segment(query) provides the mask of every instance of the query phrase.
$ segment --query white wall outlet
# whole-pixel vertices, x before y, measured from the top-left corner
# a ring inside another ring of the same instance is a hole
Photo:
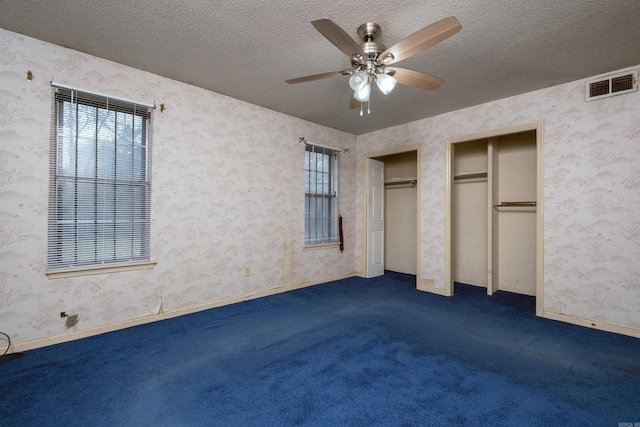
[[[78,315],[76,314],[72,314],[74,315],[67,315],[66,317],[65,326],[66,328],[70,328],[74,326],[78,323]]]

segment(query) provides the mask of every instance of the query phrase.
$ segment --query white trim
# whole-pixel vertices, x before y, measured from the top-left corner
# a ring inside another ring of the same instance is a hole
[[[83,267],[45,271],[45,273],[49,279],[55,279],[93,275],[136,270],[149,269],[153,269],[158,262],[154,260],[142,261],[126,263],[114,263],[110,264],[94,265]]]
[[[333,242],[329,243],[309,244],[303,246],[303,251],[307,251],[314,250],[324,249],[339,248],[340,244],[340,242]]]
[[[309,281],[277,287],[257,292],[219,300],[203,304],[186,307],[170,311],[147,315],[119,322],[86,329],[61,334],[45,338],[37,339],[11,345],[9,352],[18,352],[25,351],[84,338],[131,327],[168,319],[209,309],[289,291],[352,277],[359,276],[358,271],[347,274],[315,281]]]
[[[453,169],[453,154],[452,149],[454,142],[449,138],[445,140],[445,219],[444,223],[445,227],[445,234],[444,251],[445,255],[444,278],[444,287],[442,295],[451,296],[454,294],[454,289],[452,273],[452,239],[451,200]]]
[[[536,132],[537,190],[536,229],[536,316],[542,316],[544,304],[544,196],[544,156],[543,152],[544,144],[544,125],[542,121],[532,122],[466,135],[450,137],[445,140],[446,147],[445,174],[445,289],[446,295],[453,295],[454,289],[451,267],[451,197],[452,181],[451,164],[453,160],[452,151],[453,144],[464,142],[503,136],[532,130]]]
[[[422,169],[422,144],[415,144],[404,146],[391,148],[375,152],[368,152],[363,155],[363,159],[364,205],[362,221],[363,227],[362,238],[362,247],[363,253],[361,266],[363,277],[367,277],[368,236],[367,231],[369,192],[369,180],[367,164],[368,159],[416,151],[417,161],[417,190],[416,194],[417,200],[417,219],[416,242],[416,289],[420,287],[420,280],[431,280],[429,279],[421,279],[422,265],[421,249],[422,247],[421,237],[422,209],[422,193],[421,189]]]
[[[53,87],[71,90],[85,93],[98,96],[133,104],[146,107],[152,109],[156,108],[154,104],[147,103],[114,96],[90,90],[80,88],[57,82],[51,81],[51,86]]]
[[[342,152],[343,150],[341,149],[323,145],[310,142],[306,141],[304,141],[305,145],[309,145],[311,146],[323,148],[332,150],[338,152]]]
[[[427,292],[447,297],[452,296],[448,294],[446,289],[440,288],[435,288],[435,281],[432,279],[428,279],[422,278],[417,285],[417,289],[421,291]]]
[[[640,330],[636,329],[613,325],[585,319],[577,318],[572,316],[544,311],[542,314],[543,319],[544,318],[569,323],[581,326],[624,335],[640,338]]]
[[[536,316],[542,316],[544,309],[544,122],[541,121],[535,124],[536,136],[537,164],[537,190],[536,213],[537,222],[536,225]]]

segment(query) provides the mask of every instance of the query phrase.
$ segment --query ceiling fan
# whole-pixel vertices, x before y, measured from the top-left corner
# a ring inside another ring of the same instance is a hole
[[[418,71],[389,66],[395,63],[408,58],[443,41],[460,31],[462,27],[455,17],[450,16],[421,29],[392,46],[388,48],[375,41],[381,31],[381,27],[375,23],[365,23],[358,28],[357,32],[363,41],[362,45],[357,43],[340,27],[329,19],[323,19],[312,21],[312,25],[326,38],[349,57],[351,62],[351,67],[344,70],[323,73],[286,80],[289,85],[340,76],[350,75],[349,84],[355,93],[351,99],[350,108],[362,107],[359,115],[363,115],[362,108],[363,103],[369,103],[371,84],[375,81],[381,92],[386,95],[394,88],[397,83],[412,87],[430,90],[435,90],[445,82],[441,79]]]

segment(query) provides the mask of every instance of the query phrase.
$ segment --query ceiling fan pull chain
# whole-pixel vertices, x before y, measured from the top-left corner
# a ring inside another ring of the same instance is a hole
[[[370,114],[371,110],[370,108],[371,98],[370,98],[367,103],[368,108],[367,109],[367,113]]]
[[[360,111],[360,116],[363,116],[363,102],[361,102]]]

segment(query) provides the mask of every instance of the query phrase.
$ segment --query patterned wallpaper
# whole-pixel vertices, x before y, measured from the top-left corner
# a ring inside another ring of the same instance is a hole
[[[365,154],[395,147],[422,144],[422,170],[419,175],[422,204],[421,278],[433,279],[437,287],[444,288],[445,138],[544,120],[544,254],[544,307],[546,311],[640,330],[640,92],[584,103],[584,81],[578,81],[469,108],[356,137],[175,81],[0,29],[0,330],[9,333],[16,344],[66,333],[60,311],[78,312],[80,320],[74,331],[303,282],[345,275],[363,269],[363,170]],[[48,161],[51,97],[50,80],[131,99],[167,105],[164,113],[154,112],[152,256],[158,263],[155,269],[53,280],[45,278],[47,217]],[[341,156],[340,209],[344,217],[346,248],[342,254],[336,249],[303,251],[303,193],[302,148],[298,136],[329,146],[352,148]],[[34,82],[26,83],[26,70],[34,72]],[[251,266],[251,277],[243,277],[245,266]]]
[[[436,287],[444,288],[445,139],[450,137],[465,135],[539,121],[544,123],[544,311],[640,330],[640,92],[588,102],[584,101],[585,81],[581,80],[480,105],[360,136],[357,140],[359,149],[358,176],[362,173],[365,153],[422,143],[422,169],[420,178],[422,209],[422,249],[421,277],[435,280]],[[363,198],[362,182],[358,181],[357,198]],[[361,229],[355,234],[361,238]]]
[[[10,334],[14,344],[173,310],[300,283],[351,274],[360,268],[355,263],[355,179],[355,136],[321,126],[165,78],[0,29],[0,330]],[[153,129],[152,256],[157,262],[155,269],[50,280],[44,275],[46,264],[48,184],[51,102],[51,80],[124,98],[167,105],[165,112],[155,111]],[[297,141],[299,137],[328,146],[352,149],[340,156],[340,210],[344,218],[346,247],[343,254],[337,248],[303,251],[304,147]],[[80,323],[70,330],[65,330],[59,312],[79,313]],[[26,82],[26,70],[33,71],[33,83]],[[245,266],[250,267],[251,276],[244,277]]]

